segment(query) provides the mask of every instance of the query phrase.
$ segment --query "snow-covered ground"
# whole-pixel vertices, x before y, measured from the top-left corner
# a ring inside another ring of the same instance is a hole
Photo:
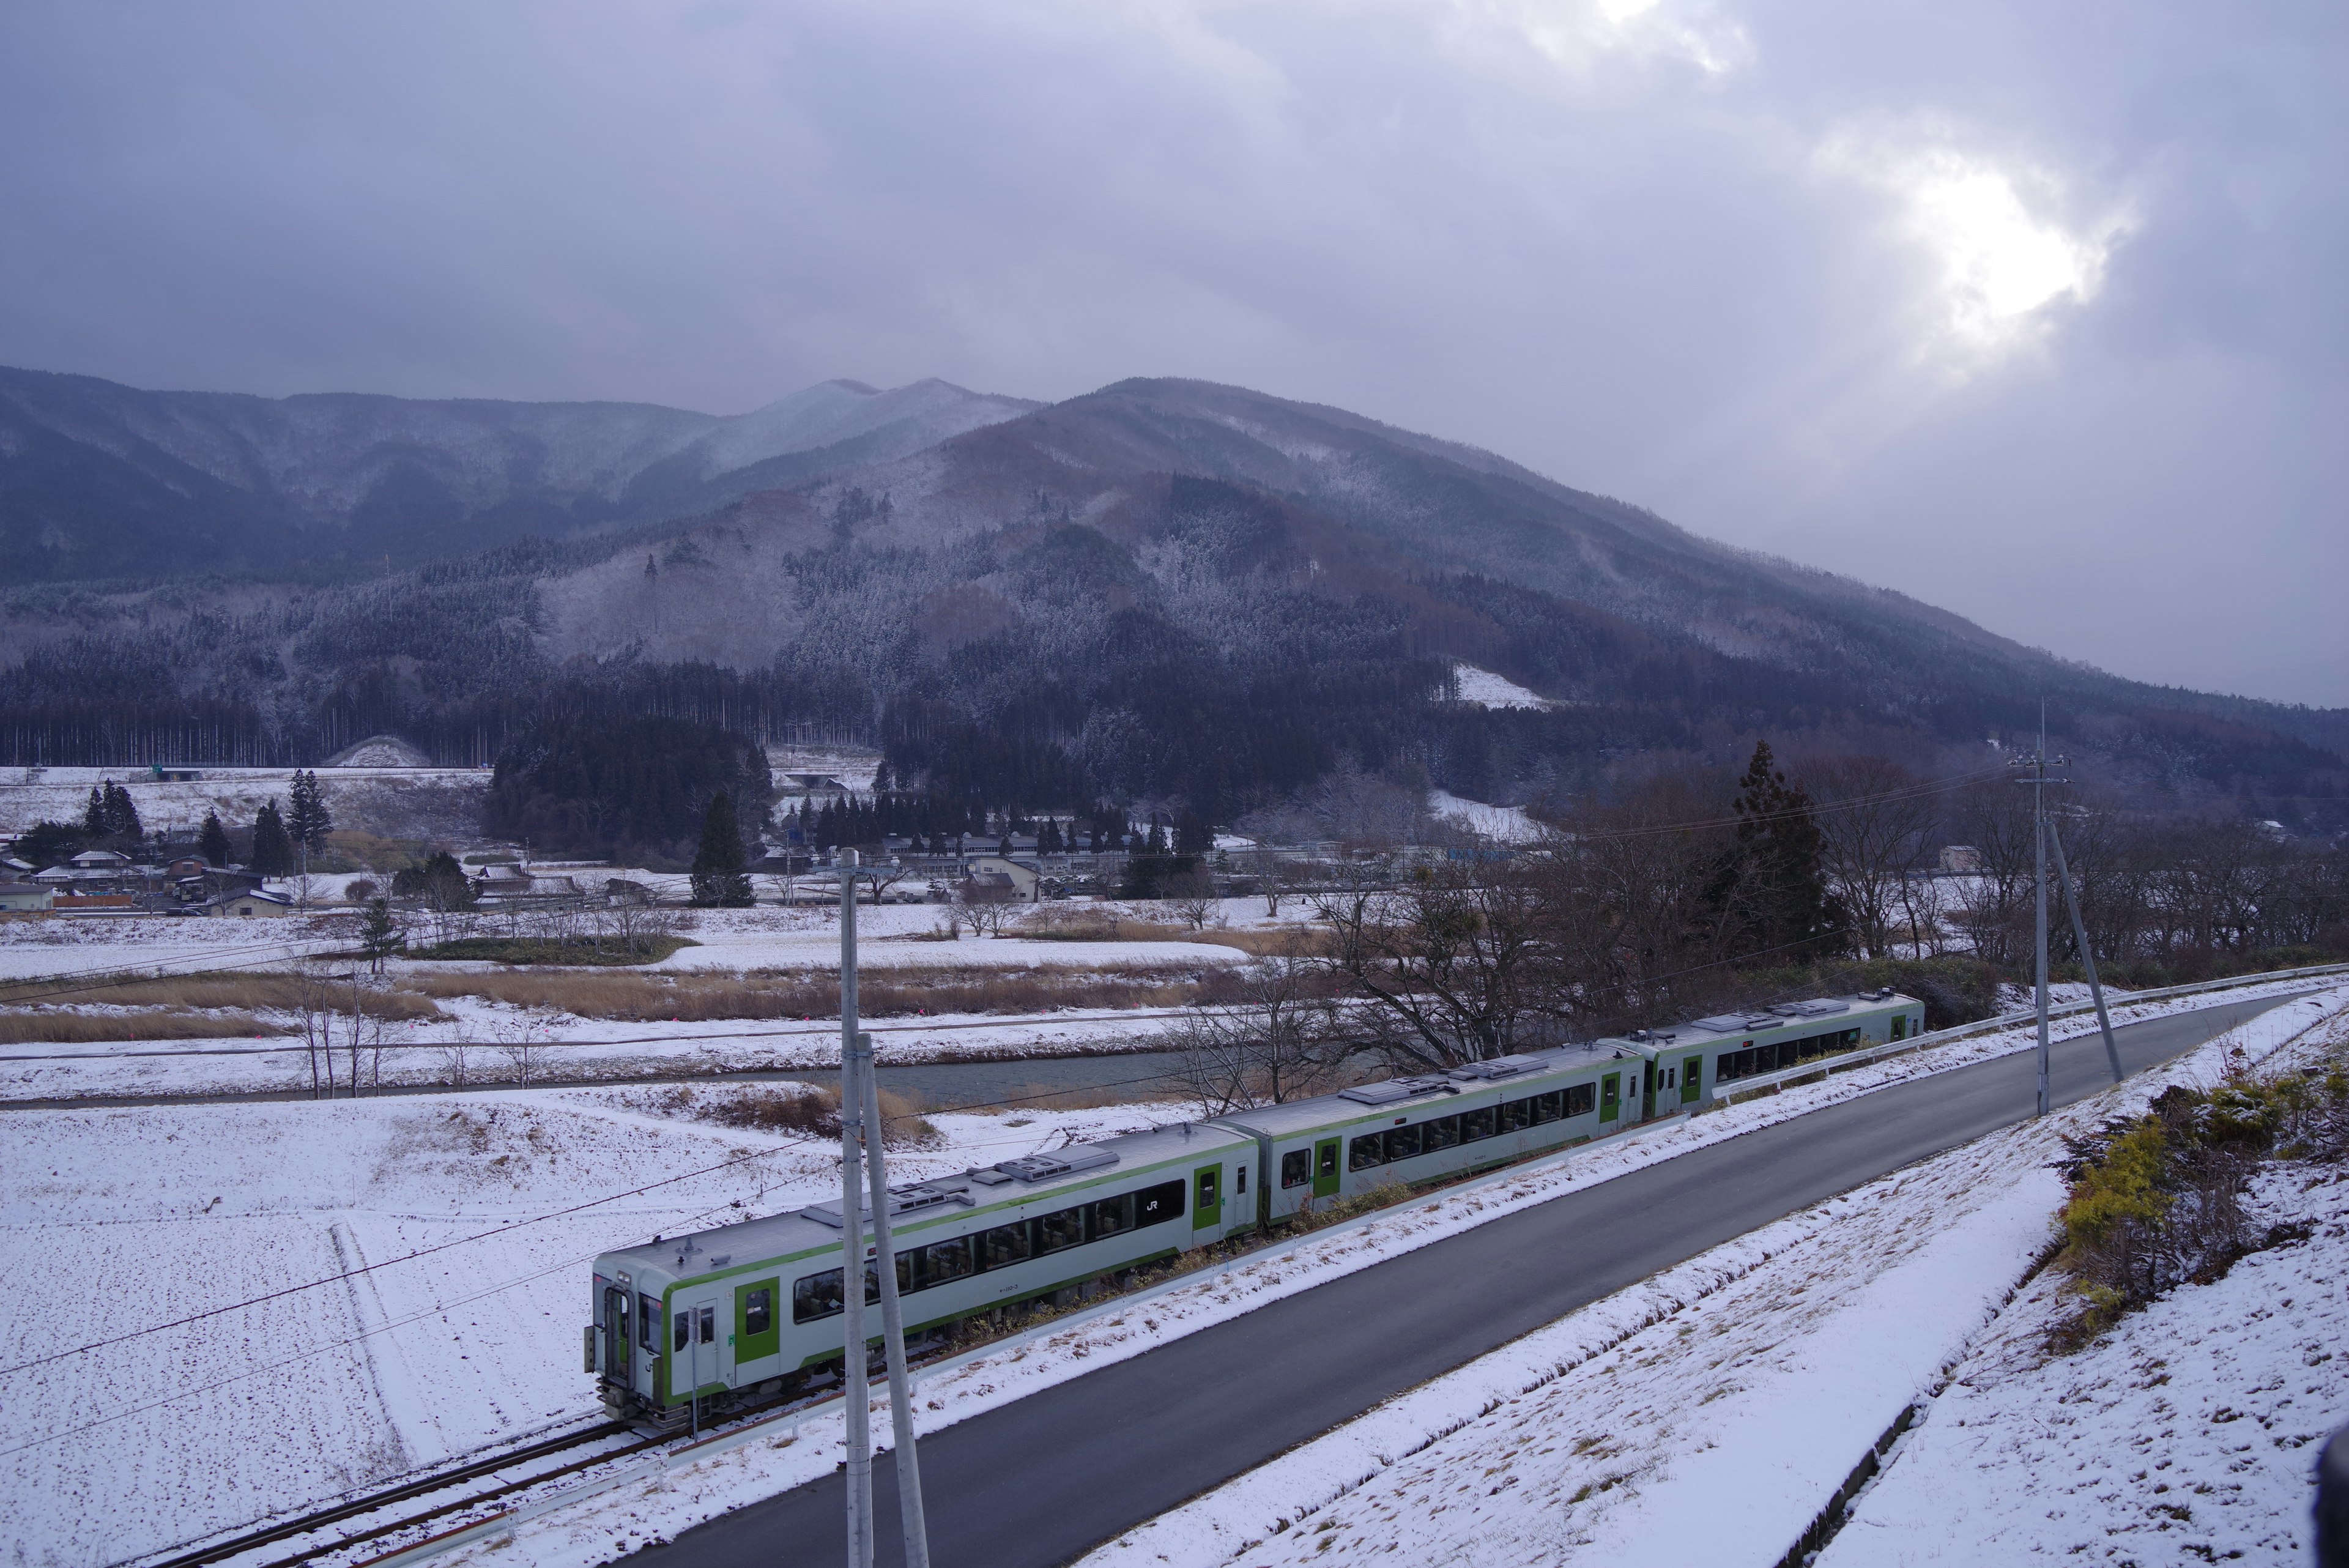
[[[2095,1563],[2240,1561],[2295,1565],[2307,1562],[2311,1466],[2325,1436],[2349,1419],[2349,1382],[2340,1359],[2349,1349],[2349,1171],[2282,1162],[2265,1172],[2252,1192],[2259,1224],[2308,1226],[2307,1240],[2249,1255],[2217,1282],[2181,1285],[2074,1355],[2049,1356],[2046,1334],[2078,1308],[2055,1273],[2042,1274],[1974,1342],[1820,1561],[1824,1568],[2054,1560]],[[2336,1023],[2326,1044],[2337,1057],[2345,1035]]]
[[[1489,709],[1516,709],[1547,710],[1556,705],[1551,701],[1494,672],[1463,662],[1454,662],[1454,672],[1461,701]]]
[[[1497,842],[1515,845],[1539,842],[1545,831],[1522,807],[1494,805],[1460,797],[1437,788],[1429,792],[1428,809],[1434,816]]]
[[[837,1190],[837,1151],[829,1146],[657,1114],[651,1094],[584,1090],[337,1102],[8,1113],[0,1127],[0,1507],[15,1565],[118,1561],[595,1412],[592,1385],[578,1368],[578,1324],[585,1320],[584,1263],[600,1250],[687,1226],[799,1206]],[[893,1156],[893,1169],[917,1179],[1143,1126],[1164,1109],[936,1116],[940,1147]],[[19,1369],[72,1347],[209,1312],[182,1326]]]
[[[100,768],[0,768],[0,831],[18,833],[43,820],[81,821],[89,791],[110,778],[128,790],[146,828],[194,831],[209,811],[217,811],[224,822],[249,826],[261,806],[274,797],[283,805],[290,797],[293,768],[201,768],[202,778],[185,783],[157,781],[146,767]],[[338,826],[396,836],[475,836],[480,801],[492,777],[488,769],[326,769],[317,770],[322,794]]]
[[[2094,1101],[2048,1123],[2002,1133],[1754,1233],[1600,1303],[1364,1417],[1096,1553],[1090,1565],[1325,1561],[1339,1551],[1415,1563],[1507,1563],[1557,1560],[1561,1509],[1598,1534],[1594,1562],[1614,1563],[1624,1538],[1606,1518],[1687,1546],[1691,1523],[1713,1522],[1692,1561],[1775,1563],[1890,1419],[1959,1353],[2043,1247],[2059,1189],[2045,1167],[2058,1128],[2110,1112]],[[1909,1056],[1585,1148],[1302,1238],[1142,1298],[1111,1304],[923,1376],[916,1425],[926,1432],[1513,1211],[1871,1089],[2032,1045],[2030,1032],[2015,1030]],[[471,1547],[449,1559],[585,1565],[832,1470],[841,1453],[837,1411],[792,1421],[788,1437],[745,1445],[530,1522],[492,1558]],[[2345,986],[2278,1009],[2169,1068],[2113,1092],[2134,1102],[2178,1075],[2210,1075],[2229,1044],[2263,1052],[2349,1003]],[[1774,1466],[1775,1489],[1724,1476],[1727,1456]],[[2189,1002],[2142,1005],[2142,1015],[2187,1008]],[[1353,1520],[1340,1532],[1319,1528],[1327,1516]]]

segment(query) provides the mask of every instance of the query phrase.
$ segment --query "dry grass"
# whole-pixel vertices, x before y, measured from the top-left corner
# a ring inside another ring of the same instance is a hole
[[[691,1117],[733,1127],[835,1140],[842,1135],[838,1093],[811,1085],[790,1085],[699,1091],[685,1085],[671,1089],[654,1103],[654,1108],[664,1114]],[[878,1095],[886,1147],[915,1148],[937,1144],[943,1136],[922,1116],[915,1100],[884,1088]]]
[[[264,1023],[247,1012],[188,1012],[158,1009],[123,1013],[89,1013],[46,1008],[0,1010],[0,1044],[90,1044],[183,1039],[275,1036],[294,1032],[283,1025]]]
[[[59,1002],[184,1011],[234,1010],[248,1012],[297,1012],[302,1004],[305,978],[291,973],[251,972],[179,977],[104,978],[71,982],[35,980],[0,986],[0,1006],[52,999]],[[361,992],[367,1015],[405,1022],[440,1021],[446,1016],[426,997],[398,991]],[[348,1007],[349,986],[310,981],[322,1004]]]
[[[476,996],[520,1007],[556,1010],[584,1018],[642,1023],[804,1019],[839,1016],[837,977],[827,974],[593,973],[521,971],[511,973],[410,976],[401,981],[402,989],[427,997]],[[1115,1009],[1172,1007],[1223,999],[1234,981],[1221,973],[1173,965],[1102,970],[1047,969],[1007,973],[994,969],[945,967],[868,971],[860,979],[860,1012],[868,1017],[905,1017],[921,1013],[1028,1014],[1071,1007]]]
[[[1178,921],[1128,917],[1100,908],[1047,909],[1010,929],[1009,933],[1031,940],[1085,942],[1194,942],[1230,947],[1257,957],[1292,952],[1313,953],[1323,950],[1329,940],[1328,932],[1304,926],[1234,929],[1211,926],[1196,930]]]

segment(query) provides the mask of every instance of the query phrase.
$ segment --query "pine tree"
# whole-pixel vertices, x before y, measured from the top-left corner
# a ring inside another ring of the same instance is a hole
[[[105,804],[100,790],[94,785],[89,791],[82,827],[85,837],[94,840],[105,836],[107,833]]]
[[[324,852],[327,834],[332,831],[333,822],[314,772],[295,771],[293,777],[291,802],[286,826],[294,843],[314,854]]]
[[[368,961],[375,973],[381,974],[382,960],[405,950],[407,937],[392,919],[387,898],[376,898],[367,904],[360,924],[361,956]]]
[[[100,813],[104,833],[119,841],[126,848],[134,846],[144,836],[143,825],[134,804],[127,790],[111,779],[105,781],[100,805]]]
[[[699,842],[690,870],[693,903],[702,907],[747,908],[754,902],[741,837],[733,805],[726,792],[720,790],[712,795],[703,819]]]
[[[260,809],[255,819],[249,869],[265,878],[293,875],[295,868],[294,847],[276,803],[274,798]]]
[[[1173,846],[1174,852],[1179,856],[1204,855],[1213,847],[1213,835],[1195,812],[1186,807],[1176,818]]]
[[[1759,741],[1734,798],[1737,849],[1715,886],[1737,905],[1749,952],[1782,962],[1839,952],[1847,945],[1848,920],[1841,903],[1829,889],[1822,860],[1824,843],[1808,794],[1776,768],[1767,741]]]
[[[230,862],[233,851],[227,833],[216,811],[209,811],[199,835],[198,846],[200,854],[209,866],[224,868]]]

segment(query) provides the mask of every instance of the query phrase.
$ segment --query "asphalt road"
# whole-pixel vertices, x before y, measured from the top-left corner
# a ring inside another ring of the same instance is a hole
[[[921,1444],[924,1488],[933,1558],[943,1568],[1051,1568],[1409,1389],[1612,1293],[1785,1215],[2030,1116],[2034,1099],[2034,1058],[2027,1052],[1899,1085],[1655,1165],[1492,1222],[955,1425]],[[843,1560],[843,1487],[837,1474],[702,1524],[640,1558],[677,1568],[789,1568]],[[2116,1029],[2124,1070],[2133,1073],[2172,1058],[2278,1004],[2273,997],[2218,1006]],[[2111,1082],[2100,1040],[2093,1034],[2054,1047],[2053,1085],[2059,1104],[2088,1097]],[[880,1563],[902,1562],[892,1464],[875,1461]]]

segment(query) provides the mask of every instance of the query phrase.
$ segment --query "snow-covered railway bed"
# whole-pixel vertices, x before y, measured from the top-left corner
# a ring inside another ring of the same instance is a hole
[[[802,1205],[837,1189],[837,1154],[830,1145],[674,1117],[624,1090],[527,1091],[335,1102],[6,1112],[0,1120],[0,1512],[14,1521],[11,1563],[105,1563],[159,1552],[477,1452],[594,1418],[600,1407],[578,1362],[586,1263],[601,1249],[728,1217]],[[895,1157],[914,1179],[1143,1125],[1162,1109],[935,1116],[941,1142]]]

